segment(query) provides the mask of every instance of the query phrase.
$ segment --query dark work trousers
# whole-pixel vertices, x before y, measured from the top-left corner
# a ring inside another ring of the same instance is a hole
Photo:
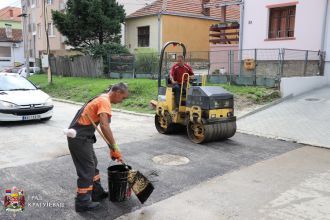
[[[97,167],[98,162],[93,148],[93,144],[94,140],[92,139],[85,139],[85,140],[77,138],[68,138],[68,142],[69,148],[77,173],[78,177],[77,184],[79,193],[79,189],[89,189],[87,193],[91,192],[91,187],[93,187],[95,181],[99,182],[100,178],[99,177],[99,171]]]
[[[179,83],[175,84],[174,84],[172,88],[174,93],[175,99],[175,103],[177,109],[179,106],[180,98],[181,88],[181,84],[177,84]]]
[[[78,121],[84,109],[90,101],[94,100],[92,99],[84,105],[77,113],[74,118],[69,127],[74,129],[78,132],[75,138],[68,137],[68,144],[71,155],[78,175],[77,186],[78,186],[77,193],[82,194],[91,193],[95,186],[96,185],[100,185],[100,180],[99,171],[97,168],[97,164],[98,162],[94,152],[93,145],[96,141],[95,134],[94,136],[95,128],[91,125],[79,125]],[[101,188],[100,186],[96,188]]]
[[[181,90],[181,86],[183,86],[183,90],[182,91],[184,96],[186,93],[186,85],[187,87],[186,83],[182,84],[184,85],[177,83],[175,84],[174,84],[172,88],[174,93],[175,98],[175,102],[176,108],[178,108],[180,103],[180,96]]]

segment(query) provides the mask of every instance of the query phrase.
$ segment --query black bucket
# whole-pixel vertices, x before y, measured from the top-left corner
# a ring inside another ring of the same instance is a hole
[[[115,165],[108,167],[108,178],[109,196],[109,200],[113,202],[119,202],[124,201],[129,199],[131,195],[131,188],[127,180],[128,174],[131,169],[131,167],[127,165]]]

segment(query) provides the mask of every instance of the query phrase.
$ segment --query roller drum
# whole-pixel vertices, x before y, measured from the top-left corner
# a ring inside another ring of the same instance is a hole
[[[236,132],[236,122],[234,121],[232,122],[225,122],[209,124],[196,123],[190,122],[188,123],[187,128],[188,137],[194,142],[199,144],[200,143],[215,141],[226,139],[232,137]]]

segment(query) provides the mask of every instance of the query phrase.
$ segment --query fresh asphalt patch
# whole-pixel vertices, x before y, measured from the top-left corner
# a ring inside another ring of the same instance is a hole
[[[171,135],[159,135],[159,137],[141,141],[127,143],[120,146],[126,163],[148,176],[152,171],[158,175],[149,176],[155,187],[154,191],[143,207],[165,199],[188,189],[200,183],[216,176],[220,176],[230,172],[276,156],[303,146],[298,144],[237,133],[233,138],[220,142],[207,143],[202,145],[194,144],[188,140],[185,134]],[[102,208],[94,212],[78,213],[74,212],[74,201],[76,186],[76,173],[70,154],[53,160],[34,163],[17,167],[5,168],[0,170],[0,189],[4,197],[4,190],[14,186],[25,191],[25,210],[16,214],[16,219],[113,219],[127,213],[134,211],[142,206],[134,194],[129,201],[114,203],[107,200],[102,202]],[[102,183],[105,189],[108,189],[107,176],[107,167],[116,163],[109,160],[107,148],[95,150],[98,160]],[[154,163],[151,158],[164,154],[183,156],[189,158],[189,163],[177,166],[168,166]],[[0,212],[0,219],[8,219],[13,218],[13,212],[7,212],[2,208]]]

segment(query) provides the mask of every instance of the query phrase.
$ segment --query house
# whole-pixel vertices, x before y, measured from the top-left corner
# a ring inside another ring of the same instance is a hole
[[[188,1],[184,0],[157,0],[146,6],[127,16],[125,20],[125,28],[126,32],[125,37],[125,43],[131,52],[133,52],[139,48],[152,48],[158,51],[160,51],[163,44],[169,41],[179,41],[185,44],[188,51],[209,51],[210,47],[209,40],[209,29],[211,25],[219,23],[221,19],[221,12],[220,8],[202,8],[203,3],[212,3],[217,0],[192,0]],[[227,20],[239,20],[239,7],[238,9],[227,11]]]
[[[251,0],[244,0],[244,19],[243,36],[242,49],[265,48],[285,48],[317,51],[322,49],[322,43],[324,39],[323,31],[324,27],[325,4],[326,0],[318,0],[308,1],[304,0],[300,1],[292,0],[261,0],[257,1]]]
[[[117,0],[117,1],[119,4],[124,6],[125,11],[126,15],[130,14],[134,12],[142,7],[143,7],[150,3],[150,0],[139,1],[133,0]],[[125,26],[123,23],[121,26],[121,44],[124,45],[125,43],[125,38],[124,40],[125,32]]]
[[[24,47],[22,37],[22,30],[20,29],[11,29],[11,27],[7,27],[5,28],[0,28],[0,70],[1,70],[8,67],[18,66],[24,64]]]
[[[280,54],[283,61],[287,63],[286,67],[290,77],[282,76],[280,88],[284,96],[291,94],[296,95],[306,91],[326,85],[327,80],[325,80],[329,74],[329,67],[325,68],[325,73],[320,67],[320,63],[324,57],[321,52],[329,49],[329,27],[330,23],[329,18],[329,0],[316,0],[310,1],[304,0],[300,1],[294,0],[244,0],[243,24],[241,25],[242,37],[240,44],[243,50],[248,50],[258,48],[262,48],[268,50],[263,59],[268,60],[274,59],[275,53],[272,56],[269,51],[275,50],[281,48],[288,48]],[[306,69],[313,72],[307,78],[305,74],[298,74],[297,77],[293,77],[295,73],[304,71],[306,73]],[[269,63],[267,69],[272,68]],[[325,59],[329,61],[329,55]],[[330,66],[327,62],[326,66]],[[293,64],[292,60],[296,61]]]
[[[65,44],[66,37],[64,36],[58,31],[53,23],[52,18],[51,11],[55,10],[64,12],[66,7],[67,0],[21,0],[22,4],[23,12],[27,14],[27,29],[29,53],[30,61],[31,65],[39,65],[38,62],[43,58],[43,54],[46,54],[47,48],[47,43],[45,29],[45,25],[43,9],[43,1],[46,5],[47,20],[47,24],[49,29],[49,34],[50,54],[55,56],[59,56],[70,55],[77,53],[72,51],[72,47]],[[130,13],[145,5],[146,0],[142,2],[137,3],[136,1],[128,0],[117,0],[118,3],[124,5],[125,10]]]
[[[23,11],[26,15],[27,23],[27,27],[24,32],[27,36],[27,43],[29,54],[30,66],[39,66],[44,54],[46,54],[47,50],[47,39],[45,29],[45,24],[43,8],[43,4],[47,4],[45,6],[47,15],[46,16],[46,24],[49,30],[48,36],[49,34],[50,55],[68,55],[74,53],[69,50],[72,48],[64,43],[66,39],[56,28],[52,20],[51,10],[55,10],[64,11],[66,6],[66,0],[47,0],[43,1],[39,0],[22,0],[22,7]]]
[[[22,25],[21,18],[17,16],[19,16],[22,12],[22,9],[17,7],[9,7],[11,6],[0,9],[0,28],[4,28],[9,25],[14,29],[22,29]]]
[[[10,67],[17,66],[24,64],[24,48],[22,34],[21,18],[17,16],[21,14],[21,9],[16,7],[6,7],[0,10],[0,70]]]

